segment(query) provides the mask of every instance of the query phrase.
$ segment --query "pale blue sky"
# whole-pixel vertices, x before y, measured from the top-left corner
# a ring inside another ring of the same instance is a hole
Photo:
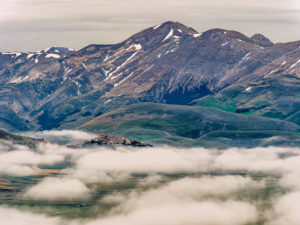
[[[249,36],[255,33],[262,33],[275,42],[282,42],[300,40],[300,0],[195,0],[79,0],[0,0],[0,51],[32,51],[46,48],[52,46],[63,46],[78,49],[92,43],[103,44],[119,42],[142,29],[170,20],[177,21],[192,27],[200,32],[213,28],[221,28],[237,30]]]

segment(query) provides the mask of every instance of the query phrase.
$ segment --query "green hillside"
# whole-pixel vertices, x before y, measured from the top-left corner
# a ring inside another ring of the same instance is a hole
[[[207,107],[172,105],[149,103],[139,103],[122,108],[102,115],[78,128],[80,129],[97,133],[104,133],[119,136],[123,136],[153,143],[162,143],[180,145],[214,147],[225,147],[230,145],[250,147],[259,145],[265,140],[274,136],[281,137],[282,143],[286,137],[292,136],[296,136],[295,143],[298,137],[295,133],[299,128],[297,124],[279,120],[250,115],[243,115],[235,113],[226,112]],[[208,135],[219,131],[218,137],[213,138]],[[224,134],[223,139],[219,138]],[[241,141],[232,141],[237,139]],[[249,140],[242,142],[248,138]],[[240,133],[243,135],[236,135]]]
[[[300,86],[300,78],[295,75],[289,75],[273,74],[272,76],[260,79],[259,81],[246,84],[241,84],[227,88],[216,94],[199,99],[192,102],[191,105],[210,107],[230,112],[234,112],[242,114],[250,114],[290,121],[300,125],[300,94],[299,90]]]
[[[15,144],[25,145],[32,148],[36,146],[37,143],[43,141],[43,140],[36,139],[28,137],[26,137],[18,135],[11,134],[0,130],[0,143],[7,143],[5,142],[9,141],[14,144]]]

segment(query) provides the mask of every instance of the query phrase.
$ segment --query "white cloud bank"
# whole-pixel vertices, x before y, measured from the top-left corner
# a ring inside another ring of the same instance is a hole
[[[62,178],[58,178],[48,177],[50,178],[46,178],[42,181],[36,185],[30,188],[24,195],[25,198],[28,198],[36,200],[61,200],[59,201],[68,200],[83,200],[88,198],[89,191],[90,191],[86,185],[79,180],[75,179]]]
[[[41,201],[63,201],[88,200],[95,190],[92,184],[107,182],[122,181],[131,177],[133,173],[149,174],[147,178],[141,179],[145,183],[124,192],[115,192],[105,195],[98,203],[112,203],[116,204],[108,214],[100,216],[96,219],[80,222],[76,221],[66,221],[62,223],[68,225],[79,224],[90,225],[99,224],[116,225],[120,224],[125,225],[185,224],[244,225],[249,222],[254,222],[261,216],[265,217],[267,225],[293,225],[300,224],[300,218],[297,211],[300,206],[300,151],[296,148],[261,148],[249,149],[209,150],[201,148],[181,149],[164,146],[152,148],[131,148],[119,147],[114,150],[103,147],[88,149],[71,149],[53,144],[42,144],[34,151],[22,146],[14,146],[15,150],[11,151],[4,147],[0,147],[0,173],[19,176],[40,174],[41,170],[37,167],[41,165],[53,165],[67,161],[70,167],[63,170],[63,176],[46,178],[26,190],[20,197]],[[247,176],[233,175],[226,175],[234,172],[247,174],[256,173],[279,176],[278,185],[286,189],[287,193],[280,196],[276,195],[272,201],[273,207],[258,213],[258,202],[238,199],[236,194],[248,190],[254,192],[264,187],[264,182]],[[24,225],[23,221],[32,220],[29,224],[49,224],[59,225],[63,222],[57,218],[50,218],[40,215],[32,215],[28,213],[0,207],[0,214],[5,213],[16,216],[11,224]],[[181,173],[190,174],[185,177],[166,182],[165,174],[174,174]],[[0,216],[0,224],[7,224],[7,217]],[[220,176],[207,175],[216,173]]]
[[[7,225],[56,225],[60,224],[60,220],[57,218],[52,218],[46,217],[48,216],[34,214],[29,212],[25,212],[10,208],[0,207],[0,224]]]
[[[140,208],[127,214],[123,214],[101,219],[87,223],[86,225],[142,225],[179,225],[183,224],[188,225],[205,225],[209,224],[218,225],[240,225],[245,224],[248,222],[255,221],[257,215],[256,208],[248,203],[233,201],[218,202],[206,201],[201,202],[183,202],[180,204],[165,204],[158,206],[152,207]]]

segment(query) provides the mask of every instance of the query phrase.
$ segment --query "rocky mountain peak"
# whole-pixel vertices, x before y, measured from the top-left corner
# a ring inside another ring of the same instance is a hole
[[[180,36],[184,35],[188,35],[197,34],[198,32],[192,28],[186,26],[178,22],[168,21],[153,27],[154,30],[159,31],[172,30],[177,34]]]
[[[62,47],[53,47],[43,50],[43,52],[48,53],[57,53],[68,54],[70,52],[74,51],[73,49]]]
[[[268,46],[272,46],[273,44],[270,40],[263,35],[258,33],[256,34],[255,34],[250,38],[253,40],[257,41],[261,43],[261,45]]]
[[[124,42],[127,43],[127,42],[136,43],[140,43],[147,48],[148,45],[148,47],[152,47],[155,45],[160,45],[171,41],[174,40],[176,41],[185,36],[196,35],[199,33],[195,30],[180,23],[176,22],[169,21],[146,29],[132,36]]]

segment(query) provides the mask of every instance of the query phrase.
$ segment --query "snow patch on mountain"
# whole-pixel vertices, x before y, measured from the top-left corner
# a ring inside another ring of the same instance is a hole
[[[142,45],[140,44],[135,44],[133,45],[137,51],[141,50],[142,49]]]
[[[27,54],[29,55],[25,58],[28,59],[29,59],[33,57],[35,55],[31,53],[32,54]]]
[[[242,59],[242,61],[247,61],[249,58],[251,53],[250,52],[246,54]]]
[[[152,28],[155,30],[159,28],[162,24],[160,24],[154,27]]]
[[[60,55],[56,54],[48,54],[44,57],[47,58],[56,58],[57,59],[61,57]]]
[[[114,84],[114,87],[116,87],[123,83],[124,82],[132,76],[134,75],[134,72],[133,72],[127,76],[122,80],[119,82]]]
[[[1,54],[4,55],[14,55],[14,57],[17,57],[21,55],[23,53],[19,52],[5,52]]]
[[[222,46],[226,46],[229,42],[226,42],[222,44]]]
[[[245,90],[245,92],[251,92],[252,91],[252,87],[247,87]]]
[[[162,42],[164,42],[170,38],[172,36],[173,36],[174,31],[175,30],[171,29],[167,36],[164,38]]]
[[[300,58],[297,62],[290,66],[289,70],[291,70],[292,69],[300,63]]]

